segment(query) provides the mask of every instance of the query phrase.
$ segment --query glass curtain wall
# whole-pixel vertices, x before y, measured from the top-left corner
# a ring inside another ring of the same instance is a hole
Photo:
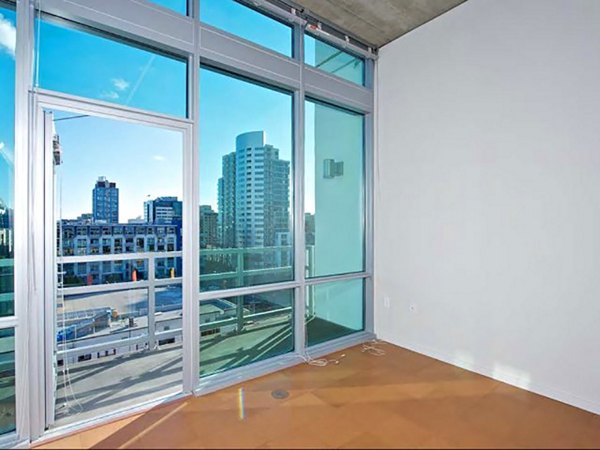
[[[13,222],[15,203],[14,189],[15,99],[15,62],[16,40],[16,14],[13,8],[0,1],[0,317],[9,317],[15,315],[14,288],[14,229]],[[15,349],[14,328],[0,329],[0,435],[16,430],[15,373]]]
[[[42,89],[38,98],[57,98],[69,105],[84,105],[86,113],[79,114],[76,107],[49,107],[54,114],[54,145],[62,150],[60,210],[54,223],[58,293],[51,344],[55,346],[57,367],[68,365],[70,375],[56,380],[56,412],[79,408],[88,400],[106,415],[121,407],[110,403],[122,393],[132,407],[139,403],[139,387],[148,399],[157,398],[156,385],[144,384],[146,374],[162,372],[176,378],[177,389],[190,391],[224,383],[230,370],[242,378],[272,367],[267,360],[295,352],[302,356],[307,346],[334,349],[368,336],[371,298],[369,196],[369,127],[372,113],[371,62],[305,32],[302,12],[292,10],[280,15],[251,2],[232,0],[136,0],[125,5],[103,2],[82,9],[77,0],[52,6],[52,11],[33,11],[33,0],[22,0],[21,7],[32,14],[29,25],[36,36],[21,53],[34,53],[35,68],[16,98],[27,97],[30,87]],[[14,267],[26,274],[32,258],[13,263],[16,14],[8,2],[0,0],[0,323],[12,323],[0,329],[0,433],[15,430],[15,351],[25,347],[14,339]],[[145,373],[127,377],[126,360],[137,353],[159,358],[134,368]],[[181,135],[155,125],[160,120],[177,122],[193,133]],[[87,383],[88,391],[73,400],[73,382]],[[88,377],[86,369],[108,360],[110,367]],[[27,327],[42,326],[39,316],[18,318]],[[127,333],[127,351],[122,355],[114,340]],[[189,176],[182,190],[181,171],[175,174],[171,164],[181,165]],[[118,376],[107,376],[113,368],[132,383],[123,389]],[[18,131],[32,127],[23,114],[18,114]],[[179,348],[176,362],[162,357],[169,348]],[[152,117],[152,125],[131,119],[128,114]],[[85,108],[117,112],[100,118]],[[35,245],[49,239],[33,230]],[[40,361],[48,357],[47,349],[34,354]],[[34,438],[41,436],[44,428],[35,424]],[[183,217],[194,226],[184,230]],[[310,65],[310,84],[303,81]],[[181,344],[195,351],[182,354]],[[195,245],[184,249],[183,238]],[[47,372],[30,376],[43,380]],[[185,308],[194,314],[182,318]],[[122,18],[123,30],[114,25]],[[305,195],[296,198],[295,187]]]

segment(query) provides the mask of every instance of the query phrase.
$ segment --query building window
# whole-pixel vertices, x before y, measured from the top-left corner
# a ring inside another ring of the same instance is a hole
[[[358,272],[362,272],[364,268],[365,241],[364,236],[365,213],[364,198],[364,116],[332,106],[313,101],[306,101],[305,176],[305,240],[307,247],[307,278]]]
[[[353,280],[327,283],[307,287],[306,302],[306,344],[310,346],[358,332],[364,330],[364,282],[361,278]]]
[[[305,34],[304,43],[305,63],[331,74],[332,74],[357,84],[364,85],[365,81],[365,63],[363,58],[351,54],[319,39],[309,34]]]
[[[181,117],[187,116],[187,65],[185,61],[150,50],[105,37],[94,30],[64,26],[49,20],[42,20],[39,26],[39,83],[40,87],[70,94]]]
[[[276,19],[257,11],[234,0],[200,0],[200,18],[205,23],[287,56],[292,58],[292,28]]]
[[[200,209],[201,235],[201,290],[207,291],[293,280],[293,249],[292,245],[282,246],[282,237],[294,232],[291,224],[292,200],[292,98],[290,94],[206,68],[201,68],[201,115],[206,119],[201,122],[200,173],[200,185],[201,205]],[[262,179],[253,181],[240,175],[246,172],[254,174],[259,168],[247,159],[249,153],[261,155],[265,161]],[[264,194],[261,202],[245,201],[260,192]],[[262,234],[254,232],[259,218],[266,231]],[[224,95],[236,97],[236,103],[224,102]]]

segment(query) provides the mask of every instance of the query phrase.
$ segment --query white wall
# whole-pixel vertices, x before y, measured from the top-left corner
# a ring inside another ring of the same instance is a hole
[[[381,338],[587,409],[600,414],[600,0],[470,0],[463,5],[381,49],[379,64],[379,149],[376,195],[376,330]],[[387,309],[384,297],[391,299]]]

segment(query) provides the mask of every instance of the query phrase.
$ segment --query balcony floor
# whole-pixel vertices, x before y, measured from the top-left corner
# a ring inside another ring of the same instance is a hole
[[[72,423],[83,421],[161,397],[182,392],[182,344],[172,344],[151,352],[146,351],[127,355],[106,357],[72,365],[68,371],[69,376],[63,376],[63,368],[59,370],[55,427]],[[292,351],[293,341],[289,320],[273,318],[254,325],[247,325],[242,333],[235,333],[226,336],[216,335],[201,338],[201,348],[202,374],[206,375],[241,366]],[[308,321],[308,335],[323,338],[327,336],[333,338],[348,334],[353,331],[333,323],[318,319]]]

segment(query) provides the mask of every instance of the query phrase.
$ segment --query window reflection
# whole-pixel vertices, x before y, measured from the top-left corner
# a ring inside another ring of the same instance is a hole
[[[307,264],[306,277],[316,277],[364,271],[364,259],[364,116],[319,102],[306,101],[305,168],[305,235]]]

